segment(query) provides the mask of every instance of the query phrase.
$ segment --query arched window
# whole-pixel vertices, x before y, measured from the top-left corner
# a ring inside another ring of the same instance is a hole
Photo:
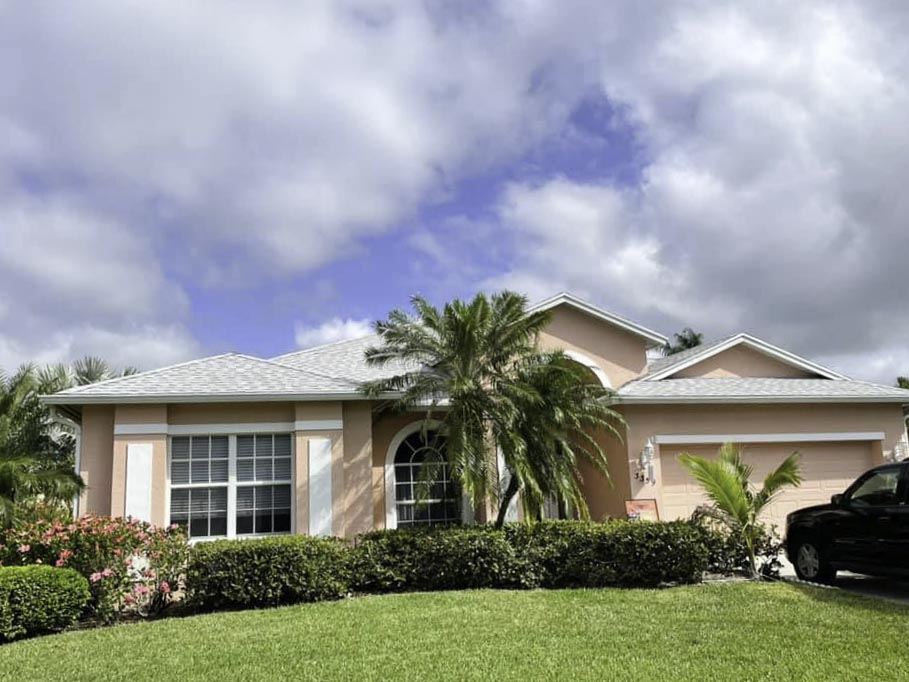
[[[404,437],[397,446],[393,454],[394,508],[394,517],[397,527],[404,527],[437,524],[452,524],[461,522],[461,489],[451,477],[450,468],[445,459],[446,438],[437,431],[419,429]]]

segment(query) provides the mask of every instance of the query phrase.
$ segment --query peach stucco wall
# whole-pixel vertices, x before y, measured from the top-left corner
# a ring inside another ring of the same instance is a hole
[[[678,372],[673,377],[704,377],[713,378],[736,377],[801,378],[815,378],[819,376],[775,359],[757,351],[740,345],[736,346]]]
[[[900,405],[884,404],[777,404],[772,405],[627,405],[622,408],[627,420],[627,453],[629,465],[635,461],[649,439],[659,435],[703,435],[818,433],[841,432],[884,432],[885,440],[869,444],[872,464],[883,460],[883,452],[892,450],[906,430]],[[632,479],[629,484],[634,498],[656,498],[661,507],[661,486],[662,474],[658,446],[654,460],[655,486]]]
[[[551,310],[551,321],[540,337],[540,346],[546,349],[562,349],[576,351],[590,358],[600,367],[609,379],[613,388],[617,388],[640,375],[646,367],[646,343],[642,338],[609,324],[568,306],[562,305]]]
[[[106,515],[111,513],[111,488],[114,416],[114,406],[85,406],[82,415],[81,454],[80,460],[79,473],[87,487],[80,497],[80,513]]]
[[[268,403],[220,403],[198,404],[172,404],[167,407],[167,423],[172,424],[234,424],[284,422],[292,422],[295,418],[295,403]],[[314,402],[311,413],[317,413],[324,404]],[[317,416],[309,418],[323,418]]]

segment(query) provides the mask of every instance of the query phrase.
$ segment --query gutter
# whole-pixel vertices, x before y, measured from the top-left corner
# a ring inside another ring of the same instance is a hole
[[[675,396],[623,396],[617,393],[616,398],[617,403],[629,405],[646,404],[761,404],[773,403],[792,404],[837,403],[851,404],[858,403],[866,404],[885,403],[892,403],[908,405],[906,397],[898,396],[810,396],[702,396],[681,397]]]

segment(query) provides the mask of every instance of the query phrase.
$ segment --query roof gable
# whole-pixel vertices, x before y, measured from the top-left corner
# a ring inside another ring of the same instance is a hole
[[[685,369],[690,368],[733,348],[746,348],[772,359],[778,363],[802,371],[808,376],[815,375],[826,380],[844,380],[848,377],[774,345],[745,333],[741,333],[709,344],[705,344],[681,353],[666,357],[652,363],[647,374],[643,379],[649,381],[656,381],[676,376]]]
[[[668,342],[667,337],[641,325],[607,311],[566,292],[563,292],[533,305],[528,308],[528,312],[538,312],[547,311],[561,305],[565,305],[645,339],[648,347],[661,346]]]

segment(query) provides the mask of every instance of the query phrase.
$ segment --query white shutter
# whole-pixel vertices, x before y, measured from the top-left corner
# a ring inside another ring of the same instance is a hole
[[[127,446],[125,515],[149,522],[151,521],[151,496],[153,447],[151,443],[134,443]]]
[[[309,438],[308,444],[309,470],[309,535],[332,535],[332,505],[331,442],[329,438],[318,438]]]

